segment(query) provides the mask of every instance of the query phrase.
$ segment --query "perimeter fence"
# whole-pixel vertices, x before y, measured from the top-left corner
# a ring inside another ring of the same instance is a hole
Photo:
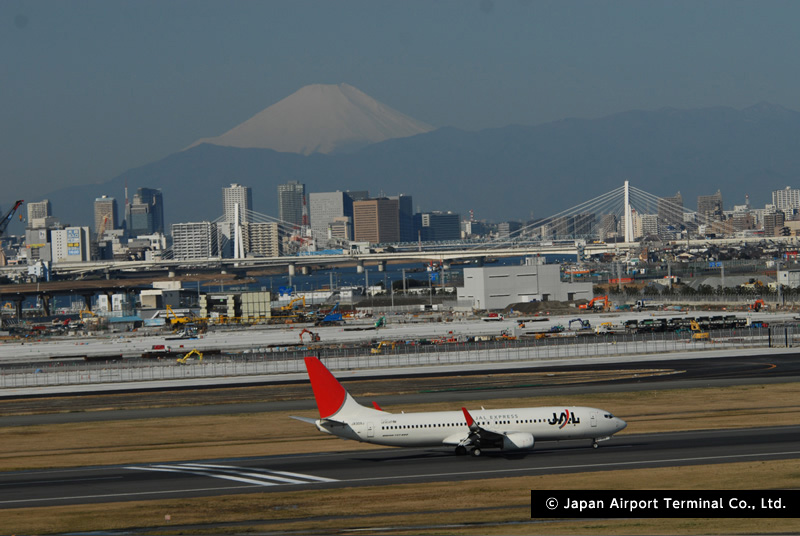
[[[792,347],[800,345],[800,328],[794,325],[711,331],[708,339],[693,338],[691,333],[666,332],[594,335],[552,336],[539,339],[527,338],[478,342],[444,342],[440,344],[421,344],[417,341],[399,341],[383,346],[378,355],[369,347],[318,347],[256,349],[245,353],[216,355],[182,364],[177,363],[175,358],[149,359],[123,359],[115,361],[92,362],[55,360],[44,365],[15,365],[0,369],[0,389],[44,386],[179,380],[185,379],[242,377],[299,373],[305,372],[303,357],[310,355],[318,356],[333,371],[487,363],[517,362],[523,367],[526,363],[581,358],[599,358],[632,355],[663,354],[678,352],[777,347]]]

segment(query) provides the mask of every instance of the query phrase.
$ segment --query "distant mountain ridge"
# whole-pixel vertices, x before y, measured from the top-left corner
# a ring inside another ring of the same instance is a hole
[[[624,180],[657,196],[671,196],[680,190],[688,208],[696,208],[696,197],[722,190],[725,207],[743,203],[747,193],[755,207],[770,201],[770,192],[800,182],[800,113],[778,106],[762,103],[740,110],[724,107],[683,110],[629,111],[597,119],[567,119],[535,126],[511,126],[472,132],[447,127],[409,137],[392,139],[367,146],[352,154],[300,154],[261,149],[248,149],[202,144],[122,174],[105,184],[70,188],[49,194],[55,215],[63,221],[90,223],[93,199],[104,193],[121,199],[125,179],[130,187],[162,188],[168,223],[213,220],[222,213],[221,188],[235,181],[253,188],[254,211],[277,215],[276,185],[295,179],[306,184],[308,192],[367,189],[374,195],[404,193],[414,197],[414,209],[458,211],[464,217],[473,208],[477,217],[498,221],[548,216],[619,187]]]
[[[410,136],[431,131],[434,127],[403,114],[365,94],[356,88],[347,84],[330,85],[316,84],[304,87],[220,136],[198,140],[189,148],[205,143],[230,147],[271,149],[276,151],[302,154],[348,152],[389,139]]]

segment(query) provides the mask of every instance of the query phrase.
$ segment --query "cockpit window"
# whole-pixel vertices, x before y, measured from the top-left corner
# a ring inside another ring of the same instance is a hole
[[[612,419],[614,418],[612,414],[606,413],[608,414],[604,414],[604,417],[608,419]]]

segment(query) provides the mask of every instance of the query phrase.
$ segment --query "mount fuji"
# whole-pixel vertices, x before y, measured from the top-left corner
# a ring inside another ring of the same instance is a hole
[[[229,147],[271,149],[275,151],[309,155],[315,153],[331,154],[353,152],[366,146],[390,139],[407,137],[432,131],[434,127],[405,115],[377,101],[351,85],[345,84],[333,85],[315,84],[304,87],[218,137],[198,139],[190,148],[204,143]]]

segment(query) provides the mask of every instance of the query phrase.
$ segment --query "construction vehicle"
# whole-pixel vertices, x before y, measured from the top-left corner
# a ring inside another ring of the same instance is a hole
[[[496,340],[517,340],[517,337],[513,335],[508,331],[510,330],[502,330],[500,334],[497,338]]]
[[[585,304],[580,304],[578,309],[592,310],[599,309],[608,310],[610,307],[610,302],[607,294],[604,296],[599,296],[594,298]]]
[[[700,326],[696,320],[692,319],[690,323],[690,327],[692,332],[692,340],[709,340],[710,336],[708,332],[703,332],[700,327]]]
[[[766,308],[766,306],[763,299],[758,299],[753,302],[755,303],[750,304],[749,309],[755,312],[759,312],[762,308]]]
[[[15,204],[3,217],[2,221],[0,221],[0,237],[4,232],[13,216],[16,211],[25,200],[18,200]]]
[[[343,321],[343,317],[341,313],[337,312],[339,305],[339,301],[326,313],[318,313],[318,317],[315,323],[316,326],[333,325],[340,325]]]
[[[302,302],[302,307],[305,308],[305,298],[304,296],[300,296],[291,300],[288,305],[283,306],[279,309],[282,311],[293,310],[294,306],[294,304],[298,302]]]
[[[374,355],[381,354],[384,347],[389,345],[393,351],[398,341],[380,341],[377,345],[370,349],[370,353]]]
[[[503,321],[504,319],[504,315],[499,313],[490,313],[486,316],[481,318],[482,321]]]
[[[575,318],[575,319],[570,320],[568,324],[568,329],[572,330],[572,325],[573,323],[578,322],[580,326],[579,329],[587,330],[591,329],[591,325],[589,321],[587,320],[583,320],[579,318]]]
[[[166,306],[165,306],[168,318],[171,316],[170,321],[171,325],[181,324],[185,324],[191,322],[191,319],[187,317],[180,317],[176,315],[171,306],[167,304]]]
[[[309,330],[304,328],[300,333],[299,335],[301,344],[303,343],[303,335],[307,333],[308,333],[310,338],[310,342],[319,342],[321,337],[317,334]]]
[[[202,361],[204,355],[196,349],[192,349],[192,350],[183,356],[177,359],[176,362],[180,364],[187,364],[187,363],[193,355],[196,355],[198,361]]]
[[[374,327],[377,328],[385,327],[386,323],[386,319],[385,316],[381,316],[375,323]]]

